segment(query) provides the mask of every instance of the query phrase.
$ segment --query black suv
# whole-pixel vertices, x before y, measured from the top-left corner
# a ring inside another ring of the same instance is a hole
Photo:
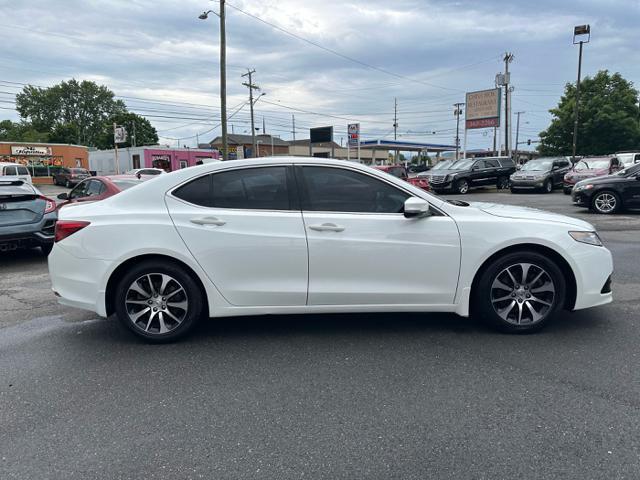
[[[466,194],[470,189],[485,186],[495,186],[499,189],[505,189],[509,187],[509,176],[516,171],[515,165],[512,159],[508,157],[489,157],[474,159],[463,159],[456,162],[446,169],[434,170],[428,177],[431,190],[437,193],[448,192]]]
[[[570,161],[562,157],[546,157],[528,161],[520,170],[511,175],[511,193],[522,190],[536,190],[548,193],[552,192],[555,187],[561,187],[566,173],[571,169],[572,165]]]

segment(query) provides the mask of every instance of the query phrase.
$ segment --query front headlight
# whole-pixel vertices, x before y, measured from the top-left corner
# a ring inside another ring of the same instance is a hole
[[[576,191],[588,190],[594,188],[594,185],[592,184],[585,184],[583,185],[576,185],[574,188],[575,192]]]
[[[591,245],[598,246],[603,246],[603,245],[598,235],[595,231],[568,231],[569,235],[575,240],[579,242]]]

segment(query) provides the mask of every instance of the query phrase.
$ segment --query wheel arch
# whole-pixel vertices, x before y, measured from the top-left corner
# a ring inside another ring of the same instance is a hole
[[[105,306],[107,317],[115,313],[115,307],[113,299],[115,289],[121,279],[131,267],[142,262],[152,260],[166,262],[183,268],[196,283],[200,289],[204,299],[203,312],[208,318],[209,314],[209,307],[207,291],[202,281],[196,272],[187,264],[178,259],[162,254],[143,254],[129,258],[120,264],[111,274],[107,282],[105,293]]]
[[[495,260],[504,255],[519,252],[528,252],[532,251],[543,255],[549,258],[557,264],[564,276],[567,290],[567,294],[565,299],[564,308],[568,310],[573,310],[576,301],[577,293],[577,284],[575,274],[567,260],[558,252],[549,247],[543,245],[531,243],[523,243],[509,246],[495,252],[485,260],[475,274],[471,286],[470,298],[472,298],[477,290],[479,280],[484,272]]]

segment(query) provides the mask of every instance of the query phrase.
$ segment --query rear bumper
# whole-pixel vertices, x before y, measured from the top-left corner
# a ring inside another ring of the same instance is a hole
[[[43,216],[38,223],[5,227],[0,227],[0,248],[5,247],[9,245],[13,248],[28,248],[52,244],[54,241],[54,230],[57,217],[57,213],[51,213]]]
[[[101,287],[101,282],[107,272],[110,262],[96,259],[82,259],[75,256],[58,243],[54,247],[48,258],[49,273],[53,291],[57,296],[60,304],[92,311],[101,316],[106,316],[105,299],[105,291]]]

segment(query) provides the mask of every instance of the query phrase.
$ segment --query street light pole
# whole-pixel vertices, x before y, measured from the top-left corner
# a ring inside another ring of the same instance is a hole
[[[455,140],[456,144],[456,148],[455,159],[458,160],[459,158],[459,148],[460,144],[459,133],[459,123],[461,112],[460,106],[461,107],[466,104],[461,102],[459,103],[454,104],[455,109],[454,112],[454,116],[455,114],[457,119],[456,122],[456,138]]]
[[[519,112],[515,112],[517,117],[516,134],[515,149],[514,160],[517,165],[519,163],[518,152],[519,146],[518,148],[519,142],[519,135],[520,119],[520,115],[526,112],[522,111],[517,111]]]
[[[573,44],[579,43],[578,76],[577,75],[576,92],[574,118],[574,126],[572,146],[572,163],[575,164],[576,158],[579,117],[579,101],[581,77],[581,67],[582,59],[583,43],[588,43],[590,40],[590,25],[587,24],[574,27],[574,31]],[[581,40],[576,43],[576,36],[587,35],[587,40]]]
[[[226,41],[225,18],[225,0],[220,0],[219,14],[211,10],[204,12],[198,18],[205,21],[208,17],[208,13],[212,13],[218,16],[220,20],[220,86],[221,108],[222,147],[222,159],[227,161],[228,157],[227,117],[226,100]]]

